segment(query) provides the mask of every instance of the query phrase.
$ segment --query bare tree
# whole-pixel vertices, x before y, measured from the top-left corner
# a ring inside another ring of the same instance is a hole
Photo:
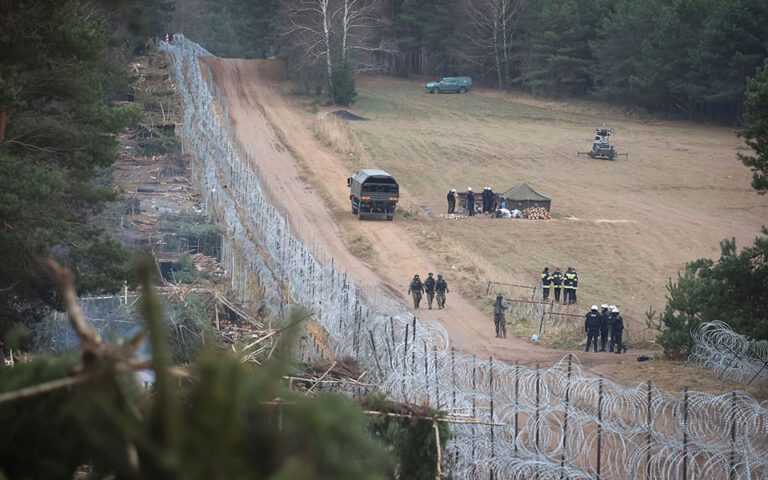
[[[334,90],[334,72],[341,66],[358,67],[353,62],[353,54],[357,52],[368,52],[381,51],[383,47],[371,45],[371,40],[375,38],[375,33],[378,26],[377,11],[380,0],[286,0],[284,4],[284,15],[287,26],[284,33],[294,45],[298,46],[308,63],[323,62],[325,66],[329,96]]]
[[[490,58],[493,63],[497,79],[498,88],[502,88],[509,82],[511,59],[510,51],[514,29],[518,14],[522,9],[523,0],[466,0],[466,9],[469,28],[467,34],[468,40],[474,51],[469,54],[467,58],[476,63],[487,63]]]

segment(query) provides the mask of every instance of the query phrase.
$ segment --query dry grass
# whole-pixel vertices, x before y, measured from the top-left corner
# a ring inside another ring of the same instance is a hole
[[[403,189],[403,205],[419,213],[414,221],[402,222],[430,258],[469,299],[484,309],[483,286],[489,280],[514,283],[535,284],[543,266],[576,267],[581,276],[580,305],[608,303],[620,305],[636,344],[654,335],[645,330],[644,313],[652,304],[658,312],[664,304],[665,284],[687,261],[700,257],[717,257],[720,239],[735,236],[741,246],[750,242],[768,216],[768,201],[751,191],[749,173],[734,156],[741,143],[731,129],[680,122],[635,120],[598,104],[549,102],[525,96],[477,90],[467,95],[426,95],[418,82],[366,76],[357,83],[360,94],[355,111],[370,120],[344,126],[362,146],[366,165],[386,169],[397,177]],[[502,191],[524,181],[553,199],[553,221],[506,221],[478,218],[467,220],[443,220],[436,215],[444,211],[446,190],[490,185]],[[590,146],[593,129],[604,122],[618,130],[615,142],[620,150],[630,152],[630,158],[615,162],[591,160],[574,155]]]
[[[325,112],[317,115],[312,124],[312,130],[317,139],[337,153],[343,156],[349,167],[354,168],[360,168],[362,165],[362,159],[364,154],[364,150],[359,142],[355,137],[354,133],[347,122],[330,113]]]

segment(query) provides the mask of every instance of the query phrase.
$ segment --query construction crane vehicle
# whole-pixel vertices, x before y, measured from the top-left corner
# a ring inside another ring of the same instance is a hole
[[[619,156],[624,156],[628,157],[628,153],[621,153],[617,152],[614,146],[610,144],[609,137],[615,133],[613,129],[602,126],[595,129],[595,137],[593,142],[591,151],[587,152],[577,152],[577,155],[586,155],[594,159],[614,160]]]

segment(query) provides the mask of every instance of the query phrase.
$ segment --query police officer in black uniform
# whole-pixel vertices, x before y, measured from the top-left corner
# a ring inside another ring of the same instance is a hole
[[[610,317],[611,313],[609,310],[609,305],[605,304],[601,304],[600,321],[600,351],[605,353],[608,342],[609,336],[609,331]]]
[[[622,338],[624,327],[623,319],[618,308],[614,307],[611,312],[611,324],[612,328],[611,349],[614,353],[620,354],[623,350],[623,345]]]
[[[449,293],[449,291],[447,283],[441,274],[438,274],[437,279],[435,286],[438,308],[442,310],[445,306],[446,298],[446,293]]]
[[[548,266],[545,268],[541,275],[541,283],[542,289],[543,301],[547,301],[549,297],[550,293],[550,288],[552,281],[552,276],[549,272]]]
[[[418,309],[419,307],[423,292],[424,292],[424,287],[420,279],[418,274],[416,274],[413,279],[409,286],[408,293],[413,296],[414,309]]]
[[[433,273],[428,273],[428,278],[424,282],[424,290],[426,294],[428,303],[428,307],[431,311],[433,302],[435,295],[435,289],[436,283],[433,277]]]
[[[475,216],[475,197],[471,187],[468,187],[467,191],[466,200],[466,207],[468,216]]]
[[[587,342],[585,352],[589,352],[590,346],[592,344],[596,353],[598,350],[598,339],[600,332],[600,317],[597,306],[593,305],[590,310],[591,311],[585,315],[585,330],[587,337]]]

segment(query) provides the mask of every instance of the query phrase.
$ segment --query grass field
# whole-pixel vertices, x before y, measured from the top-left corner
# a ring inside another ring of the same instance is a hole
[[[487,309],[486,286],[488,281],[535,284],[543,266],[575,267],[581,276],[580,309],[597,302],[619,304],[636,337],[641,336],[647,307],[663,308],[666,282],[690,259],[718,256],[720,239],[733,236],[742,246],[751,241],[768,215],[768,198],[757,196],[750,188],[748,171],[735,158],[741,143],[731,129],[683,122],[630,119],[614,109],[586,102],[564,103],[478,89],[466,95],[428,95],[418,82],[378,77],[363,77],[358,81],[359,97],[353,111],[369,120],[349,124],[362,153],[347,145],[350,167],[379,167],[394,173],[403,187],[403,207],[416,215],[402,222],[429,256],[470,299]],[[445,211],[445,194],[449,188],[478,190],[487,184],[501,192],[523,181],[552,198],[553,221],[496,220],[487,218],[448,220],[438,216]],[[630,157],[613,163],[575,156],[577,151],[589,150],[594,129],[604,122],[616,129],[615,145]]]

